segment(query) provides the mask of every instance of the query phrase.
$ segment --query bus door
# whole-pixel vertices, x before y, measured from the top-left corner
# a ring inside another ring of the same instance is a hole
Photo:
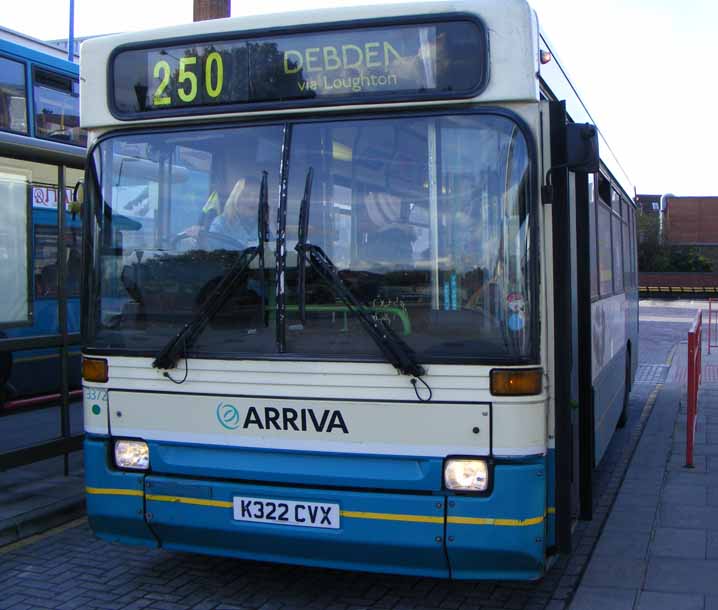
[[[555,405],[555,472],[556,540],[559,551],[570,551],[571,523],[577,519],[590,519],[592,507],[593,437],[593,421],[591,387],[590,336],[590,278],[588,232],[588,174],[581,172],[569,171],[566,166],[567,156],[567,124],[569,120],[563,102],[548,102],[544,108],[549,118],[549,133],[551,156],[550,191],[544,201],[552,204],[554,337]]]

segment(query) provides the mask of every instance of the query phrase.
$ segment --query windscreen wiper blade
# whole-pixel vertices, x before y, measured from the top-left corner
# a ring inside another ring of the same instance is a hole
[[[241,251],[237,259],[229,270],[222,278],[217,286],[208,297],[200,309],[195,315],[164,347],[158,354],[152,364],[153,368],[164,369],[171,369],[175,367],[182,354],[193,344],[209,323],[230,297],[236,285],[246,273],[251,263],[258,255],[260,248],[256,247],[250,247]]]
[[[268,172],[263,170],[260,188],[258,210],[258,247],[250,247],[241,251],[237,259],[212,292],[192,320],[185,325],[176,336],[171,339],[159,353],[151,365],[155,368],[170,369],[175,367],[180,357],[196,340],[206,326],[224,305],[230,296],[236,284],[244,275],[255,258],[259,257],[261,315],[266,327],[268,323],[265,304],[266,292],[264,258],[264,243],[269,240],[268,209]]]
[[[318,246],[308,243],[309,215],[314,168],[310,167],[307,173],[303,198],[301,202],[299,216],[298,239],[295,249],[298,254],[298,286],[299,314],[303,323],[305,322],[306,274],[306,263],[309,262],[319,275],[331,289],[335,296],[344,302],[350,311],[356,315],[367,333],[376,344],[387,360],[399,371],[403,374],[421,378],[427,371],[418,363],[412,350],[384,321],[369,311],[354,295],[341,278],[335,266],[323,250]]]
[[[303,197],[300,206],[298,232],[298,240],[295,248],[299,253],[299,248],[307,245],[309,213],[313,180],[313,168],[310,167],[307,172]],[[297,283],[298,307],[299,317],[302,323],[306,323],[306,315],[305,311],[306,299],[306,257],[300,254],[297,261]]]
[[[266,308],[266,290],[265,267],[264,246],[269,240],[269,217],[268,194],[268,173],[265,169],[262,173],[259,198],[258,217],[258,235],[260,287],[261,292],[260,301],[260,313],[265,326],[268,326],[268,312]]]
[[[300,258],[307,260],[319,275],[331,289],[335,296],[345,303],[350,312],[356,315],[367,333],[376,344],[387,360],[402,374],[420,378],[426,373],[425,367],[418,363],[412,350],[390,327],[386,322],[371,312],[359,301],[345,284],[334,265],[323,250],[319,246],[298,242],[295,248],[299,254]]]

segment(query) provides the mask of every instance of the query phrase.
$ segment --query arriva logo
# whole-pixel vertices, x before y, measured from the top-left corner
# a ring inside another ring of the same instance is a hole
[[[238,430],[236,429],[271,431],[321,432],[328,433],[339,432],[345,434],[349,434],[348,426],[341,411],[328,409],[318,410],[311,408],[288,408],[262,407],[248,406],[243,418],[237,407],[229,403],[221,402],[216,407],[216,417],[220,425],[227,430]]]
[[[219,402],[216,411],[216,415],[219,422],[223,427],[229,430],[236,430],[241,424],[239,410],[235,406],[228,403]]]

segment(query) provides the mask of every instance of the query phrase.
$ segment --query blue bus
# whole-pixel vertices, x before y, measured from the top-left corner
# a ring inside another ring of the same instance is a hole
[[[2,414],[19,407],[32,407],[57,401],[65,384],[75,391],[80,387],[79,364],[81,220],[65,210],[72,188],[84,176],[84,151],[86,136],[79,126],[79,65],[67,60],[60,49],[0,27],[0,196],[3,202],[6,221],[0,229],[0,283],[3,287],[0,304],[0,409]]]

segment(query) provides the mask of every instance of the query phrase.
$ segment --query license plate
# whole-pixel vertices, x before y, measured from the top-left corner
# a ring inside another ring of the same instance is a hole
[[[248,497],[233,497],[233,514],[235,520],[307,527],[336,529],[340,528],[340,510],[338,504],[332,504],[294,501]]]

